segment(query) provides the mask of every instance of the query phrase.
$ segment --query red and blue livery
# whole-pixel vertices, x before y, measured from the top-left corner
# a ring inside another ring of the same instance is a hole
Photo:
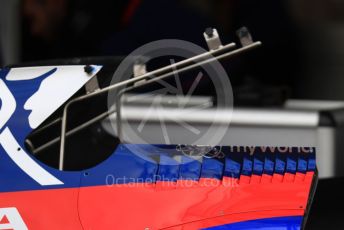
[[[32,229],[36,230],[87,229],[179,230],[198,229],[221,230],[239,230],[258,229],[263,230],[278,229],[282,230],[303,229],[310,206],[316,180],[315,147],[264,147],[220,146],[222,154],[210,157],[206,155],[195,157],[180,152],[177,145],[149,145],[119,144],[113,153],[104,161],[89,169],[76,171],[60,171],[37,160],[24,145],[26,137],[67,101],[100,70],[101,66],[94,66],[92,73],[85,73],[82,66],[49,66],[6,69],[0,71],[0,229]]]

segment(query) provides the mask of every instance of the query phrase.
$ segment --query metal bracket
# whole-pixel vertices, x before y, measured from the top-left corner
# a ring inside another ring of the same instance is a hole
[[[249,45],[253,43],[253,40],[251,35],[249,31],[246,27],[242,27],[236,31],[236,33],[239,39],[241,44],[243,47]]]
[[[100,89],[98,81],[97,76],[95,76],[85,84],[86,93],[88,94],[96,91]]]
[[[222,47],[222,44],[220,38],[216,29],[214,28],[209,28],[211,27],[207,28],[203,34],[208,46],[209,50],[216,50]]]
[[[200,54],[185,60],[161,68],[144,74],[118,83],[113,85],[110,85],[104,88],[100,89],[95,92],[77,97],[69,101],[65,106],[63,112],[61,126],[60,147],[59,166],[59,170],[63,170],[64,166],[65,149],[65,145],[67,130],[67,116],[69,107],[73,104],[108,92],[117,89],[121,89],[129,84],[133,84],[143,80],[148,80],[144,83],[147,84],[161,80],[175,73],[175,68],[183,66],[178,72],[183,72],[208,63],[226,58],[234,57],[240,54],[255,48],[261,45],[259,41],[233,51],[229,52],[230,49],[235,47],[234,43],[226,44],[228,45],[222,46],[222,45],[216,30],[213,28],[211,36],[211,30],[204,34],[208,44],[208,46],[211,50],[205,53]],[[130,89],[128,88],[124,88],[121,93]],[[106,112],[107,116],[110,112]],[[119,100],[120,96],[116,99]],[[99,115],[103,117],[103,114]],[[133,85],[132,87],[137,87]]]
[[[97,77],[97,75],[93,76],[85,85],[86,93],[88,94],[96,91],[100,89]],[[87,74],[91,74],[92,73],[94,68],[90,65],[86,65],[84,68],[84,70]]]
[[[133,72],[134,78],[141,76],[147,73],[146,66],[146,62],[147,58],[143,57],[138,57],[140,58],[137,58],[134,65],[133,66]],[[142,81],[135,82],[134,85],[140,85],[146,81],[147,80],[140,80]]]

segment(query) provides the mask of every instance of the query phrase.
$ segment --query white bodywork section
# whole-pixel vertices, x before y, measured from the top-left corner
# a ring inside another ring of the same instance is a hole
[[[83,86],[100,70],[101,66],[93,66],[93,72],[89,74],[84,71],[84,66],[50,66],[46,67],[39,67],[17,68],[11,69],[7,75],[5,80],[12,81],[26,81],[34,79],[56,68],[56,71],[42,81],[37,91],[25,102],[23,110],[31,110],[28,120],[29,124],[32,129],[36,128]],[[10,128],[5,125],[11,118],[16,108],[16,103],[15,98],[10,91],[3,80],[0,80],[0,97],[1,101],[0,120],[0,144],[8,155],[15,163],[18,167],[22,169],[25,173],[42,186],[64,184],[35,161],[24,151],[22,146],[18,143]]]

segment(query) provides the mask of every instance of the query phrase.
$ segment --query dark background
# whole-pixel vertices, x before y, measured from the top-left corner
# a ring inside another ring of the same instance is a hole
[[[254,95],[265,105],[274,105],[283,101],[276,98],[344,100],[344,1],[336,0],[291,0],[287,1],[273,0],[162,0],[96,0],[1,0],[0,5],[0,66],[41,60],[109,55],[114,56],[124,56],[145,43],[161,39],[184,39],[206,48],[202,33],[206,27],[216,27],[220,34],[224,44],[236,40],[235,31],[243,26],[248,27],[254,39],[262,41],[263,47],[226,65],[239,104],[257,104],[257,100],[248,102],[240,97],[247,94]],[[307,229],[344,229],[343,197],[344,192],[340,185],[344,183],[343,179],[331,179],[320,181],[311,212]],[[264,100],[268,97],[277,100]],[[261,92],[272,92],[267,95]]]
[[[211,26],[217,28],[222,37],[223,43],[235,41],[235,31],[242,26],[248,26],[254,39],[262,41],[264,45],[261,49],[230,64],[228,70],[232,82],[238,92],[250,90],[257,91],[261,88],[287,92],[287,97],[307,99],[323,99],[340,100],[344,99],[344,92],[342,88],[344,72],[344,2],[336,0],[290,0],[286,1],[272,0],[219,0],[215,1],[209,0],[123,0],[119,1],[107,0],[4,0],[0,3],[1,23],[0,37],[3,53],[0,57],[3,65],[30,61],[63,58],[111,55],[126,55],[141,45],[151,41],[167,38],[183,39],[206,47],[202,34],[205,28]]]

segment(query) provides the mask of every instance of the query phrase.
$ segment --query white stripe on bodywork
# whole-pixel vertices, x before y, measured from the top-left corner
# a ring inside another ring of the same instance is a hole
[[[6,80],[8,81],[12,81],[31,80],[37,78],[51,70],[58,67],[59,66],[41,66],[37,67],[28,67],[12,68],[10,69],[8,74],[6,76]],[[63,68],[68,67],[72,68],[75,66],[60,66]]]
[[[0,79],[0,99],[2,104],[0,108],[0,129],[4,126],[11,117],[14,112],[16,107],[16,103],[15,99],[10,91],[7,87],[5,83]]]
[[[82,87],[101,69],[101,66],[92,66],[93,70],[91,74],[84,71],[84,66],[80,66],[36,67],[12,69],[6,77],[7,80],[14,81],[23,80],[25,75],[29,79],[31,79],[33,75],[37,77],[55,68],[58,69],[54,73],[42,80],[37,91],[33,93],[30,98],[28,98],[24,105],[24,109],[31,111],[31,112],[28,118],[30,127],[34,130],[36,128]]]
[[[43,168],[36,162],[31,158],[28,155],[18,143],[11,132],[7,126],[0,135],[0,143],[6,152],[9,156],[24,172],[41,185],[45,186],[48,185],[60,185],[64,183],[52,175]]]
[[[0,224],[0,230],[7,230],[11,229],[16,230],[28,230],[28,228],[26,225],[16,207],[10,207],[8,208],[0,208],[0,219],[1,221],[3,217],[6,217],[8,219],[9,223]]]

